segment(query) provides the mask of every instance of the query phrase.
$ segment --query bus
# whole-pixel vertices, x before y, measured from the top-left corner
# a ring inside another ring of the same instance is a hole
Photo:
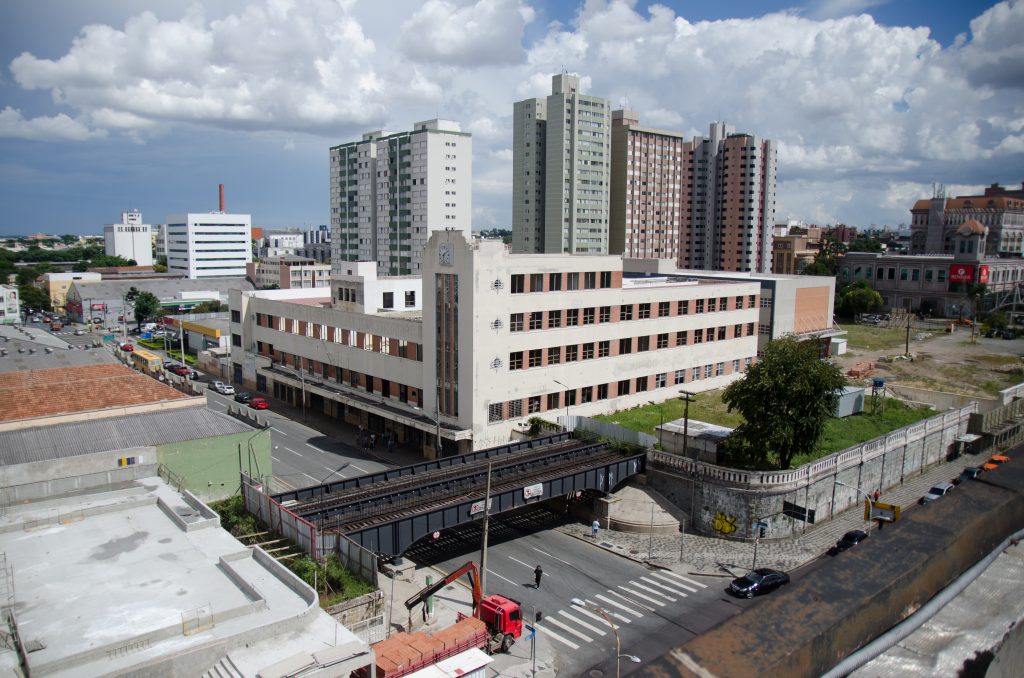
[[[131,358],[133,366],[149,374],[155,374],[162,369],[162,360],[160,356],[152,352],[139,348],[135,348]]]

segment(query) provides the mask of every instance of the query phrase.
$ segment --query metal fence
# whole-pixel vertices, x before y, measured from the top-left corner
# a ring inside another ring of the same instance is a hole
[[[247,511],[255,516],[273,532],[289,539],[314,558],[318,558],[317,530],[313,524],[287,509],[265,492],[265,486],[251,478],[243,472],[241,476],[241,484]]]
[[[603,438],[619,441],[644,448],[653,448],[658,441],[657,437],[647,434],[626,429],[615,424],[582,416],[572,415],[568,417],[559,416],[557,421],[571,431],[579,430],[589,432]]]

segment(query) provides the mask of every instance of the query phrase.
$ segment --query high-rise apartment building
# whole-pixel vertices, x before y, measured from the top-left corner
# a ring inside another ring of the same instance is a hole
[[[579,76],[560,74],[552,77],[552,94],[544,98],[534,98],[514,103],[513,165],[513,251],[521,252],[589,254],[607,254],[609,250],[609,190],[611,150],[611,116],[609,100],[579,93]]]
[[[641,127],[636,112],[625,110],[612,112],[612,131],[610,252],[637,258],[673,259],[682,269],[771,272],[774,213],[776,143],[747,134],[736,134],[726,123],[712,123],[709,135],[686,141],[681,134]]]
[[[251,216],[247,214],[229,214],[221,212],[207,213],[190,213],[168,215],[166,227],[167,270],[172,273],[181,273],[192,279],[210,277],[244,277],[246,273],[246,264],[252,261],[251,236]]]
[[[419,275],[422,267],[422,252],[432,231],[459,230],[469,237],[472,220],[472,136],[453,121],[436,119],[415,123],[414,130],[392,134],[376,131],[364,134],[361,140],[330,148],[331,224],[332,262],[375,261],[380,275]]]
[[[109,256],[118,256],[135,261],[138,266],[153,266],[153,250],[152,233],[150,225],[142,223],[142,214],[137,210],[121,213],[121,223],[104,225],[103,231],[104,235],[105,254]]]

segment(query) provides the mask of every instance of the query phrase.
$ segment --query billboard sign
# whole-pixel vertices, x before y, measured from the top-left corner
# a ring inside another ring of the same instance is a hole
[[[988,265],[980,265],[979,268],[979,283],[989,283],[989,269]]]
[[[974,265],[954,264],[950,266],[949,273],[949,282],[972,282],[974,274]]]
[[[870,502],[865,498],[865,503],[864,520],[876,520],[888,522],[894,522],[899,520],[901,512],[901,506],[878,502]]]
[[[523,488],[524,499],[527,500],[531,499],[531,498],[543,496],[543,483],[539,483]]]
[[[91,311],[106,311],[106,303],[91,303]]]
[[[485,503],[484,499],[471,503],[470,514],[472,516],[484,512]],[[491,507],[493,504],[493,496],[488,502],[488,507]]]

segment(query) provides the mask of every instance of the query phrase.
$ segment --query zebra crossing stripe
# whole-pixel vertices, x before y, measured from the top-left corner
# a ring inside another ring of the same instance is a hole
[[[542,631],[544,636],[547,636],[564,644],[574,650],[578,650],[580,646],[573,642],[557,634],[544,626],[538,624],[537,628]]]
[[[657,605],[660,607],[664,607],[665,603],[639,593],[621,585],[617,588],[619,588],[633,595],[648,601]]]
[[[546,617],[544,621],[547,623],[554,624],[565,631],[574,635],[586,642],[592,642],[593,639],[571,627],[561,622],[557,619],[553,617]]]
[[[691,584],[700,588],[707,588],[707,585],[675,573],[669,570],[664,570],[663,573],[685,582]]]
[[[609,625],[609,620],[590,610],[580,607],[573,607],[574,611],[587,616],[598,622],[601,629]],[[618,630],[618,626],[612,623],[613,629]],[[606,613],[601,606],[594,606]]]
[[[642,613],[636,611],[628,607],[606,597],[599,594],[594,597],[616,607],[620,608],[638,618],[643,617]],[[609,591],[609,593],[615,593],[610,591]]]
[[[646,577],[641,577],[642,580],[647,582],[653,586],[665,589],[675,594],[683,597],[687,597],[687,594],[681,592],[674,588],[668,586],[662,583],[650,578]]]
[[[673,584],[692,593],[697,593],[697,589],[691,587],[681,583],[666,576],[658,572],[652,572],[653,576]]]
[[[575,617],[564,610],[559,610],[557,613],[569,619],[576,624],[587,629],[592,632],[602,636],[607,635],[604,631]],[[574,611],[580,612],[579,608],[574,608]],[[600,620],[604,623],[604,620]]]
[[[632,599],[621,594],[616,591],[609,589],[608,592],[613,595],[617,596],[625,600],[631,604],[652,612],[654,612],[656,608],[649,607],[642,603],[637,600]],[[643,615],[637,614],[638,617]]]
[[[660,596],[665,598],[671,602],[677,602],[676,599],[662,592],[640,583],[639,581],[634,580],[629,582],[631,586],[635,586],[648,592],[654,595]]]
[[[595,607],[602,609],[606,614],[619,620],[624,623],[631,623],[632,620],[612,610],[605,609],[604,607],[586,598],[585,602]],[[606,624],[608,620],[604,620]],[[619,628],[617,625],[615,629]]]

